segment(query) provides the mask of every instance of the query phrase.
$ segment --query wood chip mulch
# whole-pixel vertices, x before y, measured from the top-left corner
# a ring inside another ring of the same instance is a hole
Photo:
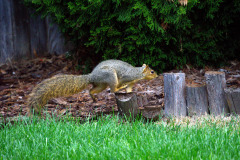
[[[26,102],[27,98],[34,86],[43,80],[58,74],[81,74],[83,73],[74,71],[74,66],[70,60],[66,59],[64,55],[57,56],[53,55],[54,56],[43,58],[38,58],[31,60],[27,60],[20,62],[10,62],[0,66],[0,117],[13,117],[26,114],[27,110]],[[97,95],[98,100],[97,103],[93,103],[87,89],[80,93],[69,97],[60,98],[56,98],[50,101],[46,106],[49,113],[53,112],[57,115],[64,115],[68,114],[75,117],[85,118],[103,114],[107,114],[113,112],[117,113],[116,100],[115,102],[114,94],[110,93],[109,88]],[[216,71],[221,71],[226,73],[227,87],[238,88],[240,87],[240,62],[236,61],[232,61],[228,67],[216,68],[206,67],[202,69],[196,69],[188,65],[181,70],[173,70],[167,72],[181,72],[186,73],[186,84],[205,84],[204,77],[204,73],[211,70]],[[157,78],[150,81],[141,81],[134,86],[133,91],[137,92],[137,94],[142,94],[147,97],[149,101],[153,101],[157,104],[162,104],[164,96],[163,79],[163,73]]]

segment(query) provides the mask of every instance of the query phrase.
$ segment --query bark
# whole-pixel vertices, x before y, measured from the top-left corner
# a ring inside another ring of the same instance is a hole
[[[185,97],[185,73],[168,73],[164,74],[164,85],[165,103],[165,114],[168,116],[174,116],[178,117],[181,116],[185,116],[187,115],[187,111]]]
[[[224,88],[226,88],[226,84],[225,73],[223,72],[209,71],[205,73],[206,83],[208,95],[209,104],[210,114],[217,115],[225,114],[229,113],[229,109],[226,101],[224,92]]]
[[[132,92],[128,92],[130,93],[115,93],[116,103],[117,101],[118,110],[120,115],[132,118],[136,117],[140,112],[139,108],[137,107],[139,107],[138,100],[136,94],[137,93]]]
[[[197,115],[198,116],[204,115],[208,113],[209,113],[208,104],[208,99],[207,90],[205,85],[200,86],[192,85],[187,85],[186,88],[186,101],[188,113],[189,116]]]
[[[240,114],[240,88],[235,89],[231,88],[224,89],[226,98],[230,111],[231,114]]]

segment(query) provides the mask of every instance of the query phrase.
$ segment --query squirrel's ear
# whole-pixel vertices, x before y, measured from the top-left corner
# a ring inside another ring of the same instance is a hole
[[[143,64],[142,68],[143,66],[143,73],[147,71],[148,67],[148,66],[149,65]]]

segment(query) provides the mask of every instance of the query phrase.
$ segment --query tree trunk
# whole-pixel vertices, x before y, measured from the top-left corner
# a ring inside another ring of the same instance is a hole
[[[231,113],[240,114],[240,88],[235,89],[231,88],[228,88],[224,90],[225,92],[226,99]]]
[[[224,92],[224,88],[226,88],[226,84],[225,73],[223,72],[209,71],[205,73],[206,81],[208,96],[210,112],[211,114],[216,115],[226,114],[230,112],[229,111],[225,98]]]
[[[164,85],[165,103],[165,114],[168,116],[174,116],[178,117],[181,116],[185,116],[187,115],[187,111],[185,97],[185,73],[165,73],[164,76]]]
[[[207,113],[209,113],[208,104],[207,90],[205,84],[204,86],[188,85],[186,87],[186,101],[188,113],[189,116],[198,115],[196,116],[205,115]]]
[[[138,100],[136,94],[137,93],[131,92],[129,93],[115,93],[116,103],[117,101],[118,110],[120,115],[125,115],[127,117],[133,118],[137,116],[140,112],[139,108],[138,110],[139,105],[138,104]]]

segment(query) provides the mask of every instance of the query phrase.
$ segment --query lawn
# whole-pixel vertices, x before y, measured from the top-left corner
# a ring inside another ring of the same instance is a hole
[[[139,120],[132,122],[125,121],[117,116],[112,117],[108,116],[95,121],[88,121],[84,123],[80,123],[75,120],[67,120],[45,119],[47,120],[33,118],[33,119],[28,118],[13,125],[9,123],[0,129],[0,159],[90,159],[180,159],[239,159],[240,155],[240,137],[239,133],[240,129],[239,121],[239,117],[230,117],[226,118],[212,117],[193,118],[162,120],[155,122],[146,122]]]

